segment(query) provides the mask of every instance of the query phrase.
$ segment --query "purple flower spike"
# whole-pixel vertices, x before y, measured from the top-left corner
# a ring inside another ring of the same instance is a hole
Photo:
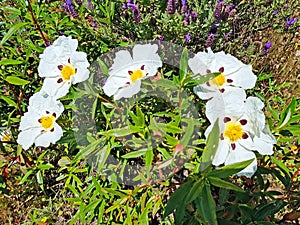
[[[176,9],[176,4],[175,0],[168,0],[167,9],[167,14],[174,14]]]
[[[218,1],[218,2],[217,4],[214,12],[213,15],[217,20],[221,19],[222,9],[225,2],[223,1]]]
[[[206,47],[210,47],[214,44],[214,40],[215,34],[211,34],[213,33],[209,34],[209,35],[206,41],[205,45]]]
[[[194,11],[191,13],[191,17],[193,21],[196,21],[198,17],[198,13]]]
[[[78,17],[78,13],[77,12],[72,4],[72,1],[70,0],[66,0],[64,4],[63,5],[65,12],[72,15],[73,18],[77,18]]]
[[[88,6],[89,10],[93,10],[94,8],[92,3],[91,0],[88,0]]]

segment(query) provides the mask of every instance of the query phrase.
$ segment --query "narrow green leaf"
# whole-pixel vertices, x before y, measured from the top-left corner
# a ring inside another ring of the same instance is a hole
[[[9,30],[4,36],[0,43],[0,45],[3,45],[14,33],[22,27],[28,24],[27,22],[22,22],[18,23],[11,27]]]
[[[126,159],[130,158],[136,158],[146,154],[148,150],[146,149],[141,149],[143,150],[134,151],[126,154],[121,157]]]
[[[29,83],[29,81],[27,81],[18,77],[14,76],[7,76],[5,80],[11,84],[16,85],[25,85]]]
[[[252,163],[255,159],[251,159],[246,161],[245,161],[221,167],[221,168],[214,170],[212,172],[208,175],[212,177],[225,178],[237,173],[245,168]]]
[[[204,171],[208,166],[210,166],[214,156],[215,156],[219,143],[220,130],[219,127],[219,119],[217,119],[213,126],[213,127],[207,139],[206,147],[205,148],[203,152],[202,158],[200,166],[200,171]]]
[[[289,176],[289,170],[282,161],[279,160],[272,156],[271,155],[271,159],[274,164],[275,164]]]
[[[184,200],[186,196],[189,192],[192,186],[193,185],[191,185],[193,181],[192,180],[188,180],[187,182],[182,185],[172,194],[170,199],[169,200],[165,209],[164,215],[163,218],[165,218],[170,214],[176,209],[181,210],[185,210],[185,206],[183,204]]]
[[[229,182],[228,182],[216,177],[213,177],[209,176],[208,178],[211,184],[212,185],[218,187],[227,189],[232,190],[239,192],[244,192],[244,190],[238,186]]]
[[[180,63],[179,70],[180,68],[179,75],[179,80],[182,81],[185,79],[188,67],[188,51],[186,47],[183,50],[182,55],[181,53]]]
[[[5,59],[0,61],[0,65],[14,65],[21,64],[24,62],[17,60],[9,59]]]
[[[203,185],[204,187],[205,183],[203,181],[203,179],[202,179],[194,183],[191,189],[187,195],[185,199],[185,204],[187,204],[193,201],[202,194]]]
[[[197,80],[194,82],[197,82],[197,85],[203,84],[210,80],[211,79],[212,79],[218,76],[219,75],[221,74],[218,72],[216,73],[212,73],[204,75],[197,75]]]
[[[216,204],[211,193],[210,186],[209,184],[205,184],[203,187],[201,196],[199,196],[198,200],[200,204],[200,211],[204,221],[208,224],[213,225],[218,225],[217,221],[216,212]]]
[[[256,212],[254,213],[253,218],[254,219],[259,221],[260,220],[264,220],[266,216],[272,216],[276,213],[286,205],[286,203],[281,200],[277,200],[273,202],[271,202],[267,204],[264,203],[260,205],[255,208]]]
[[[16,107],[14,108],[18,108],[17,104],[12,100],[8,97],[4,96],[0,96],[0,99],[4,100],[6,103],[10,105]]]

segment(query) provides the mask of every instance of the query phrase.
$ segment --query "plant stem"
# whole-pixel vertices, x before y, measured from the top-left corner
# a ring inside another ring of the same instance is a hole
[[[40,33],[41,36],[43,40],[46,47],[48,47],[50,45],[48,41],[46,39],[36,19],[33,13],[32,7],[31,4],[31,0],[27,0],[28,4],[28,7],[32,17],[34,24],[37,28]]]

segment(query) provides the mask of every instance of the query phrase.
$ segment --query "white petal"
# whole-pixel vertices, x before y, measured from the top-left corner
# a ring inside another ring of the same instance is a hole
[[[127,86],[126,82],[130,82],[130,80],[128,76],[118,77],[120,76],[111,76],[109,77],[108,77],[103,88],[104,93],[108,96],[112,96],[113,95],[117,92],[119,88],[126,86]]]
[[[250,165],[238,173],[236,174],[240,176],[245,176],[249,178],[254,174],[257,169],[257,163],[255,154],[251,151],[249,151],[245,149],[240,145],[237,142],[235,150],[233,150],[231,149],[225,162],[225,165],[230,165],[239,162],[245,161],[251,159],[255,159]]]
[[[63,135],[62,128],[56,123],[54,123],[54,131],[52,132],[48,131],[39,135],[35,140],[35,145],[38,146],[48,147],[50,144],[51,143],[55,144],[61,137]]]
[[[252,66],[250,65],[244,65],[237,70],[237,71],[226,75],[227,80],[228,79],[232,79],[233,80],[232,85],[241,87],[245,89],[250,89],[254,87],[257,79],[257,77],[252,71]]]
[[[57,78],[45,78],[44,81],[41,91],[47,92],[46,93],[50,96],[51,96],[56,99],[57,99],[66,95],[69,91],[70,85],[71,87],[71,82],[65,81],[63,81],[60,83],[57,82],[59,78],[55,77]]]
[[[207,70],[210,69],[213,59],[213,54],[211,54],[211,50],[210,49],[210,53],[203,52],[199,52],[192,58],[188,60],[188,64],[193,73],[196,74],[206,75],[207,74]],[[217,71],[213,71],[211,72],[215,72]]]
[[[21,121],[20,123],[19,130],[26,130],[32,128],[36,128],[40,127],[40,124],[38,123],[39,115],[34,111],[28,111],[21,117]]]
[[[17,141],[18,144],[22,145],[22,147],[25,151],[26,150],[32,145],[33,145],[34,141],[39,134],[40,134],[41,130],[38,128],[34,128],[32,129],[28,129],[24,131],[21,131],[18,136]]]
[[[122,97],[127,98],[129,98],[136,94],[140,91],[141,81],[142,80],[137,80],[135,83],[125,87],[118,90],[117,92],[114,96],[114,100],[118,100],[122,98]]]
[[[53,46],[62,46],[64,47],[66,51],[72,52],[76,51],[77,47],[78,47],[78,43],[77,39],[72,39],[72,37],[71,36],[67,37],[65,36],[61,36],[56,40],[54,41]]]
[[[213,159],[212,164],[217,166],[224,163],[229,153],[230,147],[227,141],[225,140],[219,140],[219,143],[217,151]]]
[[[127,51],[126,50],[122,50],[117,52],[115,57],[114,62],[110,69],[109,68],[109,73],[112,77],[113,76],[116,74],[121,75],[120,72],[121,71],[123,70],[134,63],[132,59],[132,58],[131,54]],[[128,72],[127,74],[124,74],[124,76],[128,76]]]
[[[268,127],[266,125],[265,127],[262,132],[261,131],[260,137],[254,137],[254,143],[256,147],[256,149],[260,154],[265,155],[269,155],[273,154],[273,145],[276,144],[276,140],[274,136],[271,133]]]
[[[74,80],[73,84],[75,84],[86,80],[87,79],[88,79],[90,71],[87,69],[89,66],[90,65],[88,61],[87,62],[87,57],[86,53],[82,52],[75,52],[70,59],[71,64],[77,69],[77,73],[74,76]]]
[[[259,137],[260,134],[263,129],[264,129],[265,125],[265,116],[262,110],[262,109],[264,105],[262,101],[259,98],[255,97],[248,97],[246,100],[245,107],[245,111],[244,118],[248,120],[247,129],[254,135]]]
[[[216,94],[217,92],[217,95],[219,91],[216,87],[212,86],[208,86],[205,84],[201,84],[203,85],[196,86],[193,90],[196,95],[201,99],[206,100],[213,98]]]
[[[245,107],[246,95],[245,91],[241,88],[227,86],[223,88],[226,90],[222,93],[222,94],[225,107],[225,114],[234,117],[239,117],[243,114],[245,110],[244,105]]]

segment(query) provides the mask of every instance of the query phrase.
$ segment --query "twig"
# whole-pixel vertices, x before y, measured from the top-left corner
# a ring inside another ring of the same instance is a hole
[[[40,33],[41,36],[43,40],[46,47],[48,47],[50,45],[48,41],[46,39],[36,19],[34,16],[31,4],[31,0],[27,0],[28,4],[28,7],[30,12],[35,25]]]

